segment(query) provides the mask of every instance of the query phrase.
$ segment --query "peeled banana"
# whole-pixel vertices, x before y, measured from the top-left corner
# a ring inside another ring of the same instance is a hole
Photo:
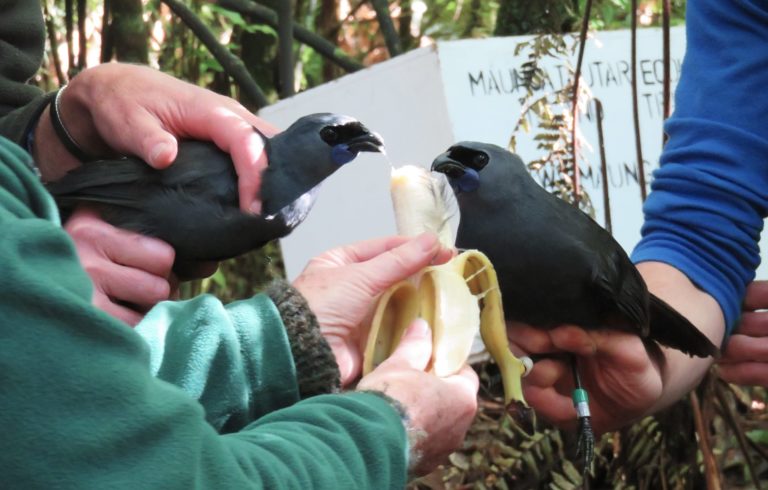
[[[456,373],[466,364],[473,341],[479,331],[488,352],[500,367],[504,387],[505,403],[516,402],[527,408],[521,388],[521,379],[532,366],[529,358],[517,359],[509,349],[499,287],[495,270],[487,257],[478,250],[470,250],[462,253],[444,265],[427,267],[414,277],[393,286],[380,297],[373,314],[364,355],[363,373],[367,374],[394,351],[408,325],[416,318],[424,318],[433,330],[433,351],[429,369],[439,376],[448,376]],[[422,167],[406,166],[392,170],[391,191],[398,231],[401,235],[414,236],[427,230],[436,233],[444,245],[452,247],[454,240],[450,225],[452,212],[456,209],[452,191],[442,175],[434,175]]]

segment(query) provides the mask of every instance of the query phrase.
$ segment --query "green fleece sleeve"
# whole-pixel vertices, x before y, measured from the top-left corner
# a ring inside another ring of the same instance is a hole
[[[269,297],[262,295],[225,305],[211,295],[203,295],[187,301],[179,302],[166,301],[155,306],[135,329],[150,345],[152,374],[180,387],[205,407],[207,420],[218,430],[228,432],[239,429],[266,413],[291,405],[300,400],[291,350],[277,310]]]
[[[90,305],[91,283],[79,264],[71,241],[62,229],[50,221],[50,199],[23,160],[27,155],[0,138],[0,317],[0,378],[3,384],[0,399],[0,480],[7,488],[146,489],[314,488],[331,489],[402,488],[406,482],[405,433],[399,413],[380,397],[366,393],[318,396],[272,412],[238,431],[221,436],[206,420],[203,408],[180,388],[151,376],[149,345],[133,330]],[[266,320],[261,337],[284,335],[276,322]],[[283,338],[275,344],[282,350],[287,341]],[[277,396],[265,403],[280,404]]]
[[[3,0],[0,4],[0,134],[26,148],[26,134],[34,125],[52,94],[44,95],[42,91],[28,82],[37,72],[41,65],[45,43],[45,32],[40,2],[32,0]]]

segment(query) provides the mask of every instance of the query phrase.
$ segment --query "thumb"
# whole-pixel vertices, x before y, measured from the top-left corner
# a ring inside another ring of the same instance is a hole
[[[125,125],[126,129],[116,136],[122,147],[116,149],[136,155],[155,168],[161,169],[167,167],[175,160],[178,149],[178,143],[175,137],[165,129],[159,120],[146,111],[138,111],[128,117]]]
[[[399,368],[409,368],[421,371],[425,371],[430,361],[432,354],[432,334],[429,326],[424,319],[416,319],[407,328],[397,348],[393,353],[383,364],[388,364],[398,365]]]
[[[178,144],[176,138],[169,133],[163,130],[158,130],[155,134],[146,138],[142,143],[142,157],[150,166],[160,169],[168,167],[175,160],[178,150]]]

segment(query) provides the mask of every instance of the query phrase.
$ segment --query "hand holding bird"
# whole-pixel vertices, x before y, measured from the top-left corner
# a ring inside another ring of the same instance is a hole
[[[276,135],[277,129],[252,113],[235,100],[178,79],[149,67],[123,63],[107,63],[84,70],[72,79],[60,96],[60,113],[62,122],[78,146],[95,159],[113,157],[117,155],[132,155],[158,169],[167,168],[176,158],[179,140],[192,139],[211,141],[219,148],[232,156],[237,175],[241,210],[259,208],[258,194],[261,173],[267,164],[262,139],[252,131],[254,126],[268,136]],[[52,128],[48,108],[39,119],[34,138],[33,156],[45,182],[57,180],[70,170],[83,164],[66,150]]]
[[[283,237],[304,220],[313,204],[322,181],[362,152],[382,151],[383,141],[354,118],[333,114],[313,114],[299,119],[286,130],[271,138],[262,136],[269,162],[260,179],[261,214],[244,213],[239,206],[238,179],[231,157],[211,143],[198,141],[182,141],[173,165],[158,171],[137,158],[106,159],[87,163],[47,186],[61,207],[66,208],[85,203],[97,206],[102,217],[113,225],[163,240],[173,246],[176,253],[175,271],[182,276],[189,270],[197,270],[199,262],[230,258],[260,247],[274,239]]]

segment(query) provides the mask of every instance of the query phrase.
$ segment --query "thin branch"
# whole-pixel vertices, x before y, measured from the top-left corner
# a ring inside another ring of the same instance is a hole
[[[281,98],[291,97],[295,92],[294,85],[293,37],[293,2],[290,0],[278,0],[277,4],[278,30],[278,66]]]
[[[221,64],[223,68],[238,84],[247,98],[251,100],[258,108],[268,105],[268,100],[257,83],[251,76],[243,62],[231,53],[226,47],[219,43],[215,36],[195,14],[179,0],[161,0],[190,28],[209,50],[216,60]]]
[[[580,197],[580,174],[578,161],[577,138],[578,105],[579,97],[579,87],[587,34],[592,4],[592,0],[587,0],[581,26],[579,45],[579,50],[574,78],[572,101],[572,119],[571,138],[573,165],[573,202],[578,208]]]
[[[74,47],[73,45],[74,41],[74,9],[73,0],[65,0],[65,23],[67,47],[68,67],[68,75],[70,79],[76,72],[75,66]]]
[[[293,34],[297,40],[309,46],[322,56],[336,64],[348,72],[353,72],[362,69],[363,65],[346,56],[337,46],[297,23],[293,23]],[[277,29],[278,22],[276,13],[272,10],[249,0],[217,0],[216,4],[226,9],[236,12]]]
[[[728,403],[724,393],[724,386],[715,380],[716,384],[713,388],[721,409],[721,414],[735,435],[744,458],[755,488],[761,490],[761,484],[754,463],[748,450],[748,446],[747,439],[743,431],[737,421],[733,410]],[[709,376],[713,375],[710,372]]]
[[[636,155],[638,167],[638,175],[642,201],[644,202],[647,197],[647,193],[640,132],[638,96],[637,75],[637,0],[632,0],[631,6],[631,77],[634,127]]]
[[[601,175],[603,187],[604,218],[605,228],[612,235],[612,226],[610,202],[609,189],[608,172],[607,163],[604,140],[603,124],[603,117],[604,115],[602,103],[598,98],[594,98],[596,117],[597,122],[598,140],[601,168]]]
[[[712,451],[708,433],[704,422],[698,396],[694,390],[689,395],[697,434],[699,438],[699,444],[704,462],[705,468],[705,477],[708,490],[720,490],[721,487],[718,468]]]
[[[111,11],[111,0],[104,0],[103,4],[102,25],[102,43],[100,57],[101,64],[111,61],[113,49],[112,35],[112,31],[110,23]]]
[[[391,58],[401,54],[402,50],[400,43],[400,39],[389,12],[389,4],[387,0],[370,0],[376,13],[377,19]]]
[[[663,91],[663,119],[665,120],[671,115],[671,76],[670,29],[671,7],[671,0],[663,0]],[[666,145],[667,135],[663,130],[662,141]]]
[[[51,54],[59,86],[65,85],[67,82],[67,78],[63,71],[58,51],[58,42],[56,36],[56,30],[52,16],[51,16],[48,4],[48,0],[43,1],[43,6],[46,29],[51,50]]]
[[[360,0],[356,5],[352,7],[346,17],[342,19],[335,23],[333,27],[329,29],[329,32],[336,32],[341,29],[342,26],[349,20],[354,18],[358,11],[361,7],[367,4],[368,0]]]
[[[87,48],[86,25],[86,18],[87,14],[86,7],[86,0],[78,0],[77,9],[78,7],[78,37],[79,41],[78,50],[78,59],[77,66],[79,72],[85,69],[87,64]]]

